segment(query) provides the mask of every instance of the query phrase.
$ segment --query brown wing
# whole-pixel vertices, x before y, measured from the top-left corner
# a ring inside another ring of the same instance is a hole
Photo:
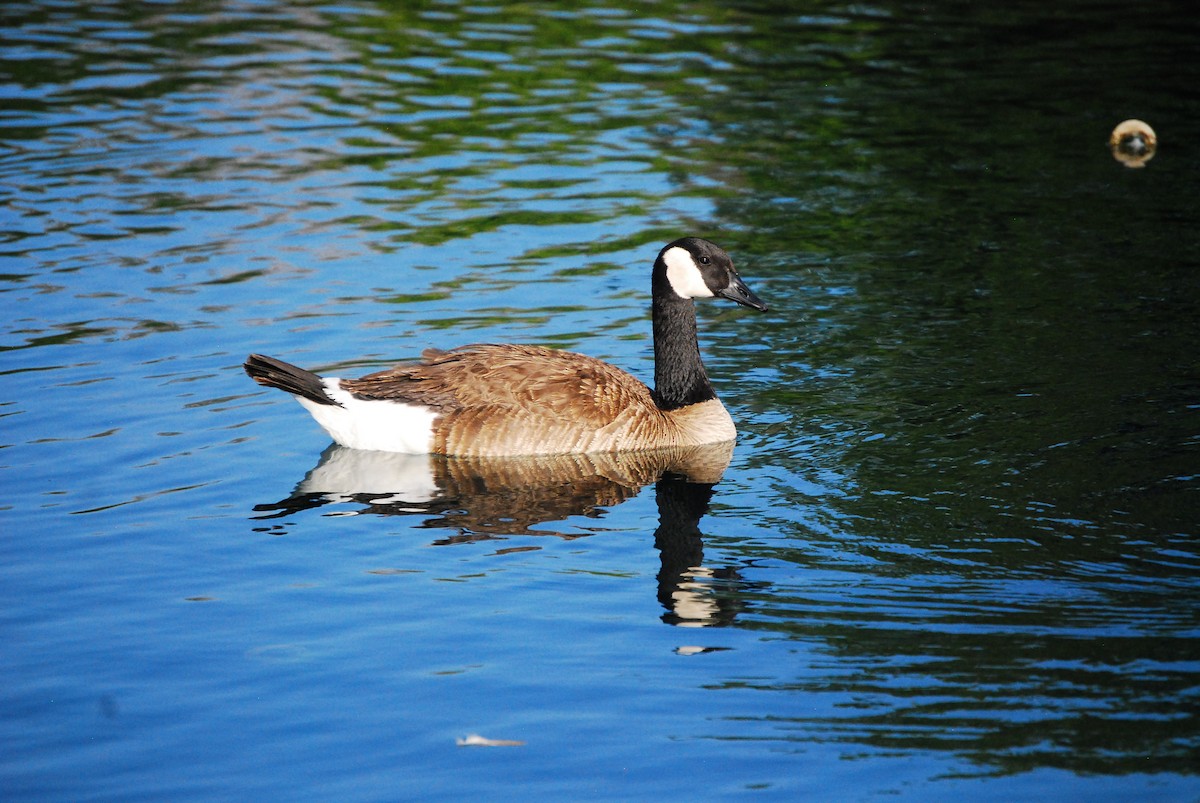
[[[454,454],[522,453],[526,451],[588,451],[608,447],[600,441],[620,441],[630,434],[632,425],[661,416],[646,385],[625,372],[599,360],[574,353],[527,345],[475,344],[448,351],[427,350],[419,362],[404,364],[354,380],[342,380],[342,388],[364,399],[383,399],[429,406],[442,414],[434,450]]]

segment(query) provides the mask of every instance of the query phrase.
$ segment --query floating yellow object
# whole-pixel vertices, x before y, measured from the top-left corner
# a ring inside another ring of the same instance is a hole
[[[1145,122],[1135,119],[1128,119],[1117,125],[1110,136],[1109,145],[1114,157],[1129,168],[1141,168],[1155,155],[1157,144],[1157,137],[1153,129]]]

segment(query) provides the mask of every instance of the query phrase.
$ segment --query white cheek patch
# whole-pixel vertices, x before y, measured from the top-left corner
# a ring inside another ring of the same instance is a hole
[[[667,268],[666,275],[671,286],[676,294],[684,298],[702,298],[713,297],[713,293],[707,286],[690,252],[678,246],[668,250],[663,256],[664,262]]]

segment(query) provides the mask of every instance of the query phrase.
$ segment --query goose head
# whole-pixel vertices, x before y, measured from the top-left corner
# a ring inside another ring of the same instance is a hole
[[[731,258],[722,248],[707,240],[695,237],[686,237],[671,242],[662,249],[655,263],[653,281],[653,292],[656,298],[668,298],[687,299],[720,297],[763,312],[768,306],[753,293],[740,277]]]

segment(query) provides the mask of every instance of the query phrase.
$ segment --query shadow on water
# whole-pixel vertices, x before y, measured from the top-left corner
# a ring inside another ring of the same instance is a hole
[[[730,596],[719,591],[737,580],[737,569],[705,567],[700,519],[707,513],[714,487],[730,464],[733,442],[700,447],[605,454],[494,458],[417,455],[355,450],[331,444],[286,500],[255,505],[258,520],[280,518],[308,510],[337,507],[336,515],[421,516],[420,528],[452,531],[431,543],[438,546],[504,539],[516,535],[556,536],[567,540],[584,536],[541,527],[574,516],[598,518],[604,509],[619,505],[653,483],[660,520],[653,539],[661,558],[657,595],[667,612],[662,619],[671,624],[691,626],[729,625],[737,612]],[[500,550],[500,554],[538,548],[528,546]]]

